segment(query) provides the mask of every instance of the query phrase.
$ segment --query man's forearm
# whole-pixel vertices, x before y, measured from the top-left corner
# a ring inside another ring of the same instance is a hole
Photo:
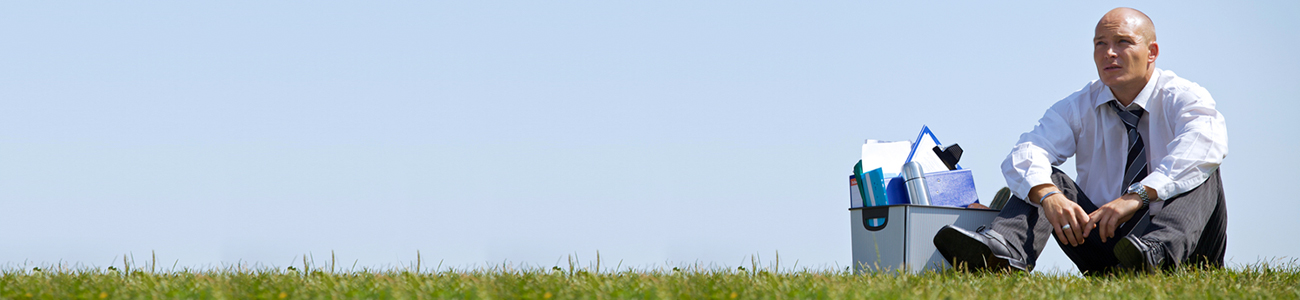
[[[1058,188],[1053,184],[1041,184],[1031,188],[1029,192],[1026,196],[1030,198],[1025,200],[1034,204],[1041,205],[1042,197],[1054,191],[1060,192]]]
[[[1030,192],[1042,185],[1052,186],[1051,176],[1054,171],[1052,167],[1055,162],[1052,158],[1060,156],[1030,142],[1024,142],[1017,145],[1004,161],[1002,165],[1003,173],[1008,185],[1016,195],[1023,197],[1028,204],[1036,205],[1042,194]]]

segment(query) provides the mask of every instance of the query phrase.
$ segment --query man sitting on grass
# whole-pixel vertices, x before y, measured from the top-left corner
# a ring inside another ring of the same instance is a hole
[[[1226,245],[1226,208],[1218,168],[1227,153],[1226,124],[1209,93],[1199,85],[1153,66],[1159,54],[1154,25],[1144,13],[1130,8],[1115,8],[1102,17],[1095,29],[1093,58],[1100,78],[1050,107],[1032,131],[1023,134],[1002,166],[1005,177],[1014,195],[991,225],[972,231],[946,225],[934,237],[935,246],[951,264],[978,270],[1031,270],[1052,232],[1063,251],[1085,275],[1107,274],[1117,270],[1151,271],[1190,263],[1222,267]],[[1076,160],[1078,183],[1055,167],[1072,155]]]

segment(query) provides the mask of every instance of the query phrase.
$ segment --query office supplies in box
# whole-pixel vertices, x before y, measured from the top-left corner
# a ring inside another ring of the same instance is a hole
[[[877,206],[887,205],[887,198],[885,194],[885,180],[881,168],[876,168],[870,171],[862,172],[862,161],[859,161],[854,170],[855,174],[850,176],[850,194],[851,208]],[[884,219],[874,219],[866,221],[873,226],[881,225]]]
[[[855,167],[850,179],[850,215],[852,250],[855,273],[898,270],[916,273],[929,270],[938,270],[950,267],[933,245],[933,236],[944,224],[972,228],[990,223],[997,214],[998,210],[966,208],[969,204],[978,202],[971,171],[963,169],[957,163],[961,154],[960,147],[943,148],[929,128],[924,126],[915,141],[887,142],[868,140],[863,146],[863,157]],[[903,178],[899,176],[902,166],[910,162],[916,162],[909,169],[929,172],[912,172],[910,179],[923,181],[930,205],[912,205]]]
[[[932,172],[927,172],[924,179],[929,190],[929,205],[936,206],[965,207],[978,201],[971,170],[959,170]],[[904,204],[911,204],[902,177],[893,177],[885,187],[889,205]]]
[[[855,187],[850,193],[855,193],[850,207],[876,206],[887,205],[887,199],[884,188],[886,179],[881,168],[872,169],[868,171],[864,171],[862,167],[862,160],[855,166],[854,175],[850,177],[851,185]]]
[[[898,141],[890,142],[874,140],[867,140],[863,146],[863,156],[859,166],[855,166],[855,176],[859,185],[861,201],[871,201],[864,204],[855,204],[850,207],[866,207],[882,205],[912,204],[903,180],[899,175],[901,165],[916,161],[924,171],[924,182],[929,191],[930,205],[960,207],[965,207],[978,201],[972,174],[969,170],[964,170],[956,161],[960,156],[960,146],[954,146],[942,151],[941,142],[927,126],[923,126],[914,141]],[[875,200],[864,192],[869,189],[882,190],[886,201]],[[863,172],[880,168],[881,181],[871,181]],[[947,161],[940,157],[946,153],[951,156]]]

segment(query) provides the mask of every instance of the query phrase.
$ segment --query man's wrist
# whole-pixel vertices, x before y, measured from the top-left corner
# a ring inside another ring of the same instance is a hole
[[[1150,202],[1155,202],[1162,201],[1162,198],[1159,197],[1158,192],[1156,189],[1149,187],[1144,186],[1148,197],[1150,200]]]
[[[1026,197],[1025,201],[1031,204],[1038,205],[1042,205],[1042,201],[1047,197],[1049,193],[1061,191],[1054,185],[1049,183],[1050,184],[1042,184],[1032,187]]]
[[[1045,193],[1038,201],[1038,204],[1043,205],[1046,200],[1050,197],[1054,195],[1058,195],[1061,194],[1059,190],[1056,190]]]
[[[1141,204],[1140,208],[1144,208],[1148,206],[1152,199],[1149,194],[1150,188],[1147,187],[1140,182],[1136,182],[1128,187],[1126,194],[1132,194],[1136,196],[1140,200]]]
[[[1139,195],[1133,194],[1126,194],[1112,202],[1126,202],[1130,201],[1137,207],[1134,209],[1141,209],[1148,206],[1144,204]]]

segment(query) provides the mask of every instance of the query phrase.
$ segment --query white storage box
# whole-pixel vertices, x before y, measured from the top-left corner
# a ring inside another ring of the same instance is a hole
[[[951,267],[933,245],[933,237],[943,225],[954,225],[966,229],[973,230],[980,226],[990,224],[1000,211],[995,210],[913,205],[889,205],[882,206],[850,208],[851,241],[855,275],[867,272],[901,270],[914,273],[933,270],[940,270]],[[882,222],[867,222],[868,219],[884,218]],[[870,226],[874,223],[880,226]]]

